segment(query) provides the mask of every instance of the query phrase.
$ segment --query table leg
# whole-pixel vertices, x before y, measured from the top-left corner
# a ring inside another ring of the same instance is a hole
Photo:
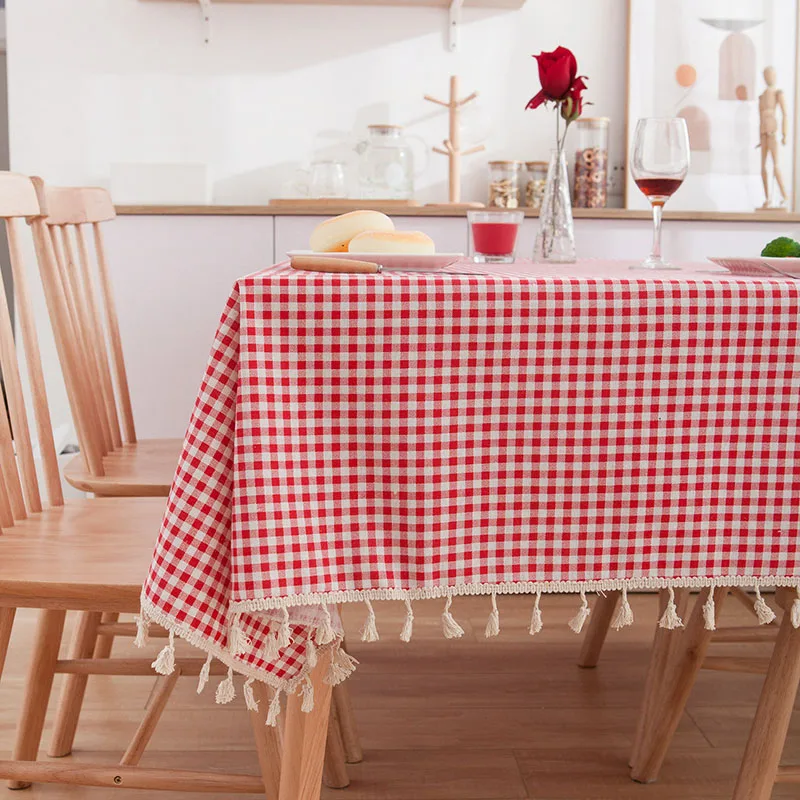
[[[734,794],[732,800],[769,800],[772,794],[800,680],[800,630],[792,626],[790,612],[784,614],[741,765]]]
[[[598,596],[590,617],[588,629],[583,641],[577,665],[582,668],[592,668],[596,667],[617,606],[621,595],[621,591],[614,590]]]
[[[291,694],[287,699],[279,800],[319,800],[320,796],[331,699],[331,686],[323,681],[331,661],[331,655],[329,651],[320,655],[317,667],[311,673],[315,701],[313,710],[308,714],[301,711],[302,698]]]
[[[637,763],[638,755],[645,733],[651,723],[652,708],[657,704],[658,693],[662,689],[665,674],[672,654],[683,632],[668,630],[660,627],[659,622],[666,608],[669,595],[666,589],[660,591],[658,612],[643,696],[637,723],[629,765],[632,767]],[[679,616],[684,619],[690,592],[686,589],[678,589],[675,593],[675,601]]]
[[[710,590],[705,588],[697,598],[690,618],[684,631],[665,631],[676,637],[675,646],[668,651],[662,669],[660,691],[657,686],[642,728],[639,746],[632,765],[631,776],[636,782],[647,783],[655,781],[670,745],[711,639],[713,632],[705,629],[703,606]],[[724,587],[713,588],[715,605],[718,614],[729,590]]]

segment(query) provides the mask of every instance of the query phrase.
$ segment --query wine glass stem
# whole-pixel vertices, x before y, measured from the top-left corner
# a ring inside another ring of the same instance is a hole
[[[663,204],[659,203],[652,204],[653,218],[653,242],[651,256],[652,261],[661,261],[661,229]]]

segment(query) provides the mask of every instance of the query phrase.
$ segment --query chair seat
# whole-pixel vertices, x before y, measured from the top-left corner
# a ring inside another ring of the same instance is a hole
[[[138,612],[142,584],[146,577],[165,508],[165,501],[160,498],[104,498],[80,500],[36,514],[3,531],[0,537],[0,606]]]
[[[79,490],[109,497],[167,497],[183,445],[183,439],[148,439],[124,445],[103,458],[104,476],[95,476],[90,473],[82,455],[78,455],[65,466],[63,474],[68,483]]]

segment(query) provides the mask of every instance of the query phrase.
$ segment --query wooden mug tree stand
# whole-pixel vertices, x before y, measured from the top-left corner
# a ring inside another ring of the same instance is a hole
[[[460,111],[463,106],[472,101],[478,96],[476,91],[461,99],[458,98],[458,76],[450,76],[450,93],[448,102],[437,99],[428,95],[423,96],[425,100],[445,107],[449,109],[449,134],[442,147],[433,147],[434,152],[448,156],[449,162],[449,202],[445,204],[426,204],[430,205],[445,205],[450,208],[482,208],[485,204],[472,202],[461,203],[461,180],[460,165],[461,157],[485,150],[485,146],[481,144],[462,151],[460,144]]]

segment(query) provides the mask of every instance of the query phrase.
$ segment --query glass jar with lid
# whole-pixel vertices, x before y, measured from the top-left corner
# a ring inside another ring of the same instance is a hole
[[[525,205],[536,210],[540,210],[547,180],[548,162],[544,161],[531,161],[526,163],[526,169],[528,174],[525,193]]]
[[[503,208],[518,208],[520,204],[520,172],[523,162],[506,160],[508,161],[489,161],[489,193],[488,206]]]
[[[579,118],[574,124],[577,135],[577,146],[575,154],[574,184],[575,208],[602,208],[607,206],[609,118],[603,117]]]
[[[359,191],[361,199],[413,199],[415,170],[413,151],[404,134],[402,126],[387,124],[368,125],[368,139],[357,146],[356,151],[360,154],[359,171]]]

